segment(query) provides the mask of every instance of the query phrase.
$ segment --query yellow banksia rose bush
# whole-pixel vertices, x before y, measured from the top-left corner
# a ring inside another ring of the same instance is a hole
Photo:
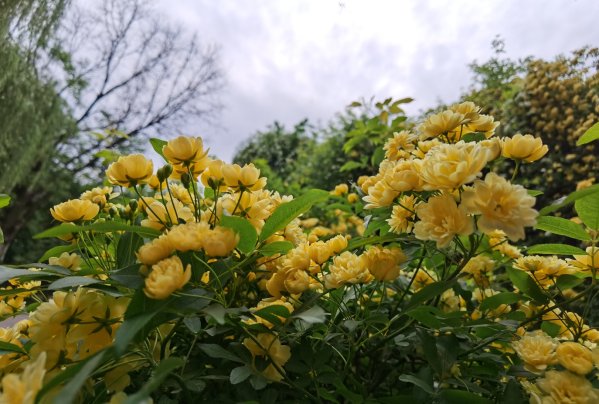
[[[209,156],[201,138],[180,136],[169,141],[151,140],[165,164],[154,170],[153,160],[143,155],[122,156],[105,171],[109,186],[96,187],[52,209],[51,214],[61,223],[37,236],[58,239],[36,264],[0,266],[0,319],[23,316],[17,324],[0,329],[0,395],[7,402],[189,402],[279,401],[284,402],[382,402],[414,399],[419,402],[451,401],[454,396],[465,402],[522,402],[529,398],[543,403],[598,401],[593,383],[599,374],[599,334],[590,315],[596,293],[598,231],[595,210],[599,195],[593,184],[549,207],[536,207],[534,194],[522,186],[521,163],[541,158],[545,148],[535,137],[496,138],[497,121],[472,101],[453,105],[415,124],[402,116],[401,100],[388,99],[376,105],[377,115],[358,122],[345,139],[350,143],[361,136],[372,141],[374,155],[350,162],[363,165],[365,176],[341,178],[326,190],[294,190],[294,196],[272,190],[259,164],[233,164]],[[533,227],[553,233],[551,243],[537,244],[525,239]],[[578,216],[577,223],[558,210],[571,203]],[[509,180],[500,174],[507,164],[512,169]]]

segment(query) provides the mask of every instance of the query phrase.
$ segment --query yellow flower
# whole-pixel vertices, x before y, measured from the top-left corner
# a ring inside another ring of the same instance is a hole
[[[188,165],[191,163],[203,162],[208,163],[207,155],[209,150],[204,150],[202,138],[198,137],[192,137],[180,136],[169,141],[163,148],[163,153],[167,160],[174,165]]]
[[[361,255],[361,259],[363,264],[374,277],[376,279],[380,281],[394,281],[400,274],[400,265],[408,259],[401,249],[396,247],[390,248],[384,248],[380,246],[373,246]]]
[[[415,142],[418,138],[416,136],[408,131],[403,131],[399,132],[394,132],[393,137],[387,140],[383,148],[385,151],[385,158],[389,160],[395,161],[401,159],[406,159],[410,157],[410,153],[415,149]]]
[[[586,375],[592,371],[594,365],[592,352],[583,345],[576,342],[562,342],[557,348],[556,353],[558,362],[568,370],[582,376]]]
[[[349,193],[347,197],[347,201],[350,203],[356,203],[360,199],[358,195],[355,193]]]
[[[478,228],[484,232],[489,232],[497,229],[502,230],[512,241],[525,238],[524,227],[535,225],[538,212],[531,207],[535,205],[535,198],[529,195],[526,189],[519,185],[515,185],[494,173],[488,173],[484,181],[480,180],[476,181],[473,187],[466,190],[462,195],[462,205],[470,214],[481,215],[477,222]]]
[[[391,205],[400,192],[393,189],[390,186],[386,181],[382,180],[377,182],[372,186],[368,187],[368,195],[362,199],[366,202],[365,209],[373,209],[387,206]]]
[[[329,244],[322,241],[318,241],[309,245],[309,250],[310,258],[319,265],[321,265],[329,259],[333,254],[333,252]]]
[[[148,265],[152,265],[166,258],[174,252],[174,248],[168,235],[162,235],[157,238],[141,246],[136,254],[139,261],[143,264]]]
[[[162,300],[168,298],[174,292],[182,288],[190,280],[191,274],[191,266],[189,263],[185,269],[179,257],[174,256],[165,259],[152,266],[152,270],[149,275],[145,280],[144,292],[150,299]]]
[[[474,230],[473,218],[467,216],[462,206],[458,207],[453,197],[447,194],[442,195],[429,198],[428,203],[421,203],[416,206],[416,213],[420,220],[414,226],[414,233],[417,239],[424,240],[435,240],[438,248],[447,247],[455,235],[461,235],[466,236],[471,234]]]
[[[491,258],[486,255],[477,255],[469,260],[462,270],[463,273],[466,273],[471,275],[476,285],[480,287],[487,288],[490,286],[490,278],[495,265],[495,263]]]
[[[201,236],[203,248],[207,256],[214,257],[224,257],[229,255],[236,247],[239,241],[239,235],[237,234],[231,229],[218,226],[213,229],[205,231]]]
[[[149,204],[149,208],[146,208],[147,218],[141,221],[141,225],[145,227],[150,227],[159,230],[163,229],[166,225],[173,224],[177,224],[182,222],[187,223],[194,221],[194,216],[192,210],[176,199],[170,199],[172,200],[167,200],[166,205],[159,201],[155,201]]]
[[[17,346],[22,347],[23,345],[20,340],[22,338],[21,333],[15,326],[8,328],[0,328],[0,341],[9,343]],[[0,370],[4,369],[9,365],[13,363],[21,357],[21,354],[17,353],[7,353],[0,354]]]
[[[553,404],[592,404],[599,402],[599,396],[596,389],[593,389],[591,382],[585,378],[567,371],[548,371],[543,378],[537,381],[537,385],[544,394],[542,403]]]
[[[51,215],[57,220],[63,222],[76,222],[82,220],[92,220],[99,212],[99,206],[89,200],[74,199],[59,204],[50,209]]]
[[[167,236],[171,246],[178,251],[182,252],[191,251],[199,251],[203,246],[203,235],[210,230],[208,224],[204,222],[201,223],[191,222],[185,224],[174,226],[167,234]]]
[[[393,191],[402,192],[416,190],[421,190],[422,186],[422,181],[418,172],[415,168],[413,160],[402,160],[393,163],[388,169],[386,169],[383,175],[384,180]]]
[[[308,273],[304,270],[300,269],[291,269],[285,273],[285,278],[283,282],[284,287],[289,293],[294,294],[298,294],[302,293],[308,289],[310,285],[310,277]]]
[[[587,255],[574,255],[574,259],[568,259],[568,263],[581,271],[589,273],[599,271],[599,247],[588,246],[586,250]]]
[[[415,197],[412,195],[404,195],[399,200],[398,204],[393,206],[393,209],[390,218],[386,220],[390,227],[390,231],[397,234],[408,233],[412,232],[415,215]]]
[[[211,188],[216,189],[220,192],[224,191],[227,187],[224,183],[224,177],[222,173],[222,167],[226,164],[221,160],[212,160],[208,165],[206,170],[201,174],[201,180],[204,186]]]
[[[31,360],[25,363],[23,372],[19,375],[15,374],[9,374],[3,377],[2,382],[2,392],[0,395],[0,402],[10,404],[34,404],[37,393],[41,390],[46,372],[46,355],[43,351],[35,360]]]
[[[422,268],[410,274],[410,277],[413,278],[412,287],[416,292],[426,286],[437,281],[433,275],[437,275],[433,272],[429,273],[426,269]]]
[[[153,172],[153,162],[141,154],[134,154],[126,156],[122,156],[115,162],[111,164],[106,171],[106,174],[110,183],[127,187],[142,183],[148,182],[152,176]]]
[[[437,137],[443,135],[448,135],[449,140],[459,140],[459,127],[467,121],[466,117],[464,114],[450,110],[446,110],[442,112],[431,116],[420,126],[420,138],[423,140],[433,137]],[[456,139],[456,134],[458,135]]]
[[[525,364],[526,369],[534,373],[539,373],[544,371],[550,365],[557,363],[556,350],[558,346],[558,342],[541,331],[533,333],[528,333],[517,341],[513,342],[512,346],[518,355]]]
[[[480,114],[478,118],[473,120],[466,125],[463,134],[473,132],[480,132],[484,133],[485,137],[489,138],[494,135],[495,129],[499,126],[500,122],[495,122],[493,117],[489,115],[484,115]]]
[[[472,182],[477,178],[488,161],[490,155],[487,149],[480,145],[473,142],[466,143],[461,141],[455,144],[443,144],[432,149],[428,152],[423,160],[418,160],[415,166],[419,171],[423,181],[425,190],[451,190]]]
[[[255,191],[263,188],[266,184],[266,178],[260,178],[260,170],[250,163],[245,165],[242,167],[236,164],[224,164],[221,168],[224,179],[226,185],[233,188],[243,188]]]
[[[70,254],[68,252],[64,252],[58,257],[53,257],[49,258],[49,265],[55,265],[70,269],[72,271],[78,271],[80,268],[81,258],[78,254],[74,253]]]
[[[331,248],[333,254],[337,254],[346,249],[348,245],[348,241],[346,237],[340,234],[326,241],[327,245]]]
[[[348,185],[346,184],[338,184],[340,185],[336,185],[334,190],[330,193],[337,196],[341,196],[347,194],[349,191]]]
[[[283,345],[275,334],[263,333],[257,335],[254,339],[250,338],[245,338],[243,344],[250,352],[254,358],[257,357],[266,357],[271,363],[261,372],[264,377],[272,381],[281,381],[284,376],[284,372],[283,367],[291,357],[291,351],[289,346]]]
[[[356,255],[348,251],[347,251],[334,258],[332,263],[329,266],[329,273],[325,275],[324,280],[325,286],[327,289],[338,288],[346,284],[369,283],[373,278],[373,277],[364,266],[362,260]]]
[[[530,163],[538,160],[544,156],[548,151],[548,147],[542,143],[541,138],[536,138],[529,134],[525,135],[517,134],[510,138],[503,138],[502,141],[503,145],[502,152],[503,157],[509,158],[515,160],[521,160]]]
[[[88,200],[101,206],[104,206],[107,202],[107,200],[117,195],[112,193],[112,187],[96,187],[92,189],[82,193],[80,199],[84,200]]]

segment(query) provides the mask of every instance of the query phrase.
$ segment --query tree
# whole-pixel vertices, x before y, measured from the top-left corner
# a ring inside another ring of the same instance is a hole
[[[177,133],[193,120],[212,118],[220,106],[217,95],[225,82],[218,64],[218,49],[213,46],[201,46],[196,36],[172,27],[157,15],[147,3],[140,0],[104,0],[90,9],[76,4],[67,8],[63,16],[64,1],[28,0],[24,3],[10,2],[7,9],[11,12],[1,26],[5,27],[4,43],[20,56],[22,65],[11,67],[16,79],[5,79],[4,84],[18,82],[37,82],[47,93],[45,98],[24,88],[21,95],[0,101],[4,108],[14,108],[18,115],[5,115],[4,119],[11,120],[7,126],[33,122],[43,117],[47,122],[39,121],[39,131],[10,132],[1,138],[14,145],[4,150],[18,149],[27,155],[9,176],[3,173],[2,191],[11,195],[14,203],[3,213],[6,244],[0,247],[0,259],[36,208],[48,211],[50,197],[57,187],[56,173],[64,169],[78,174],[69,176],[70,181],[85,182],[88,174],[96,174],[103,162],[102,150],[107,149],[123,152],[138,147],[137,139],[160,132]],[[0,154],[0,168],[13,167],[15,158],[13,153]],[[70,119],[49,121],[52,116],[44,107]],[[31,175],[37,171],[55,174],[45,177]],[[36,152],[27,153],[27,145]]]

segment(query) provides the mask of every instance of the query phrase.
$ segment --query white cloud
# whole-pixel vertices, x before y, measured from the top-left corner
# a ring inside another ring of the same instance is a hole
[[[230,159],[241,141],[276,120],[291,126],[306,117],[313,121],[325,122],[350,102],[360,97],[412,97],[417,100],[407,108],[411,114],[434,105],[436,100],[453,101],[469,84],[472,77],[466,65],[474,60],[483,61],[491,56],[490,41],[498,34],[505,38],[508,56],[516,58],[530,55],[547,58],[573,50],[586,44],[597,45],[596,17],[599,13],[599,1],[503,0],[472,1],[458,0],[429,1],[287,0],[233,1],[160,0],[155,7],[178,24],[198,32],[203,41],[220,44],[222,51],[222,64],[228,79],[228,88],[222,98],[226,107],[220,118],[222,124],[216,128],[200,124],[190,128],[190,133],[203,132],[214,153],[225,159]]]

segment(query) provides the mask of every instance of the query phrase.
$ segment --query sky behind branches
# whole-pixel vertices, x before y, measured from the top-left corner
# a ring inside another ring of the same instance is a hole
[[[411,115],[435,105],[440,101],[453,102],[473,81],[468,65],[473,61],[484,62],[492,56],[491,42],[498,35],[505,40],[507,58],[529,57],[552,58],[586,45],[599,46],[599,0],[489,0],[481,1],[449,0],[422,1],[414,0],[377,1],[355,0],[254,0],[250,1],[158,0],[155,8],[178,26],[197,32],[203,42],[218,44],[221,49],[221,64],[227,79],[227,86],[222,96],[224,109],[216,121],[217,127],[199,123],[190,125],[187,134],[203,136],[212,153],[229,161],[242,141],[277,120],[289,127],[307,117],[314,123],[325,124],[352,101],[373,96],[377,99],[412,97],[416,100],[405,108]]]

